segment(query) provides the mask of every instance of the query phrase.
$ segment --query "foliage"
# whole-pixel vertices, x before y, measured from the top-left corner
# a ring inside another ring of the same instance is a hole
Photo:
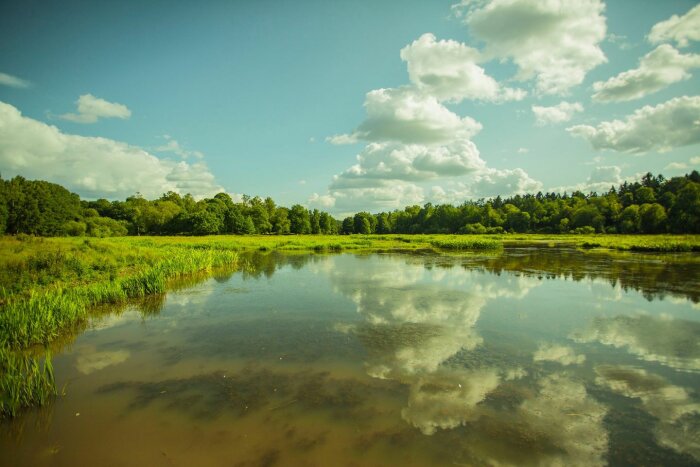
[[[336,234],[481,234],[522,233],[676,233],[700,233],[700,173],[694,171],[688,175],[666,179],[662,176],[645,175],[639,182],[625,183],[602,194],[575,192],[571,194],[542,193],[466,201],[457,206],[446,204],[438,205],[408,206],[401,210],[373,214],[363,211],[339,221],[326,213],[297,204],[289,208],[279,206],[270,198],[244,196],[236,203],[226,192],[197,201],[192,196],[169,192],[154,200],[147,200],[137,194],[122,201],[95,200],[83,201],[60,186],[42,181],[29,181],[19,176],[7,181],[0,179],[0,232],[53,236],[65,235],[72,236],[174,235],[263,234],[329,235]]]

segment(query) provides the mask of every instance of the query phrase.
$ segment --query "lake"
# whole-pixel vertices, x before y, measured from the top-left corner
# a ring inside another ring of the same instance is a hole
[[[546,465],[698,465],[700,461],[700,259],[694,254],[656,255],[534,247],[479,254],[392,253],[323,255],[258,252],[242,256],[243,269],[176,283],[172,292],[104,314],[79,335],[70,337],[52,357],[60,396],[51,404],[0,424],[0,464],[13,465],[353,466]]]

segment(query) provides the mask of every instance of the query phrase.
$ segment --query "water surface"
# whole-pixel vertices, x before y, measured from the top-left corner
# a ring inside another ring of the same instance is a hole
[[[31,411],[0,428],[0,462],[4,465],[223,465],[229,466],[318,465],[699,465],[700,453],[700,261],[694,255],[642,255],[556,249],[519,248],[492,255],[385,254],[293,255],[260,252],[246,257],[244,270],[182,284],[166,295],[101,318],[53,358],[58,387],[64,392],[49,408]]]

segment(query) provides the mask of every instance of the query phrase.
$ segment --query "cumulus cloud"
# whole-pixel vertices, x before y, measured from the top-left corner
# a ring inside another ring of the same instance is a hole
[[[485,42],[486,46],[485,55],[489,57],[511,58],[519,69],[517,78],[523,80],[535,78],[537,91],[543,94],[562,94],[583,81],[587,72],[607,60],[599,45],[606,38],[606,21],[603,14],[605,6],[601,0],[580,0],[575,2],[564,0],[491,0],[485,1],[463,0],[458,7],[473,36]]]
[[[467,190],[461,198],[461,201],[468,198],[493,197],[499,195],[506,196],[531,192],[536,192],[542,190],[542,184],[528,175],[524,170],[519,168],[511,169],[501,169],[487,168],[478,173],[469,181],[460,185]]]
[[[581,354],[576,355],[572,347],[554,344],[541,344],[533,356],[533,361],[551,361],[566,366],[574,364],[582,364],[585,360],[585,355]]]
[[[312,196],[309,200],[309,204],[313,207],[333,206],[335,212],[341,215],[349,215],[362,210],[373,212],[398,209],[408,205],[419,204],[424,200],[424,192],[422,188],[412,183],[400,182],[392,182],[384,180],[378,180],[371,186],[331,186],[328,194]]]
[[[571,103],[564,101],[554,106],[544,107],[546,106],[537,106],[533,105],[531,108],[536,118],[536,125],[541,126],[559,123],[566,122],[572,119],[575,113],[584,111],[583,107],[579,102]]]
[[[700,40],[700,4],[689,10],[684,16],[673,15],[667,20],[658,23],[653,26],[648,38],[651,43],[657,43],[675,41],[679,47],[687,47],[690,41],[696,41]]]
[[[576,191],[587,193],[593,192],[600,193],[607,192],[612,186],[617,187],[626,181],[631,182],[637,181],[644,174],[638,173],[628,176],[622,176],[622,169],[618,166],[598,166],[594,167],[591,173],[584,182],[578,183],[573,185],[554,187],[549,189],[548,191],[561,193],[566,192],[570,193]]]
[[[194,157],[198,159],[202,159],[205,155],[199,151],[193,151],[187,150],[182,147],[179,142],[168,135],[164,135],[165,140],[166,138],[166,143],[155,148],[155,151],[160,152],[169,152],[175,154],[184,159]]]
[[[596,127],[585,125],[576,125],[566,130],[573,135],[583,137],[596,149],[610,149],[621,152],[634,153],[642,153],[652,150],[667,152],[674,148],[700,143],[700,96],[684,96],[675,98],[656,106],[644,106],[622,120],[615,120],[601,123]]]
[[[667,171],[671,170],[675,171],[684,170],[688,170],[693,169],[700,166],[700,156],[690,158],[689,163],[683,162],[671,162],[663,169]]]
[[[495,169],[486,167],[484,161],[479,158],[470,159],[463,154],[443,158],[429,157],[430,153],[426,151],[423,159],[398,160],[390,158],[386,161],[375,161],[368,167],[363,166],[362,162],[353,166],[341,174],[334,177],[327,195],[314,194],[308,201],[315,207],[334,207],[336,212],[345,213],[353,213],[359,210],[368,210],[372,211],[400,209],[408,205],[422,204],[428,201],[435,203],[460,203],[466,200],[492,196],[521,194],[540,191],[542,187],[542,183],[532,178],[523,169]],[[458,182],[453,182],[448,188],[438,185],[432,186],[427,194],[422,186],[406,180],[418,182],[448,176],[451,168],[457,173],[464,174]],[[438,148],[448,155],[446,148]]]
[[[593,99],[600,102],[615,101],[627,101],[641,98],[658,91],[676,82],[689,79],[692,75],[687,71],[700,66],[700,54],[681,54],[673,47],[664,43],[643,57],[640,61],[639,67],[619,74],[604,82],[600,81],[593,84],[594,91]]]
[[[618,316],[611,318],[596,318],[588,329],[575,333],[572,337],[578,342],[597,342],[619,348],[624,348],[630,353],[645,361],[657,362],[675,369],[683,371],[700,371],[700,342],[697,338],[700,333],[700,323],[669,318],[660,318],[644,315],[637,316]]]
[[[463,175],[483,168],[485,164],[481,158],[475,144],[468,140],[441,146],[430,146],[414,144],[409,145],[392,143],[369,143],[357,157],[358,163],[352,166],[334,179],[331,188],[341,188],[358,185],[354,182],[361,181],[363,185],[369,180],[369,185],[374,185],[378,181],[388,179],[408,181],[415,181],[426,180],[441,177]]]
[[[436,97],[424,94],[408,86],[397,88],[371,90],[366,96],[365,107],[368,116],[355,133],[356,137],[369,141],[393,141],[408,144],[420,143],[429,144],[451,141],[457,139],[469,139],[481,130],[481,124],[469,117],[460,117],[441,104]]]
[[[12,75],[0,72],[0,85],[3,85],[16,88],[27,88],[31,86],[31,83],[28,81]]]
[[[477,64],[481,54],[475,49],[453,40],[443,40],[437,41],[433,34],[427,33],[401,50],[401,59],[407,63],[410,80],[418,89],[442,101],[459,102],[465,99],[483,100],[495,102],[513,100],[521,100],[526,96],[526,92],[522,90],[502,87],[495,79],[487,75],[484,69]]]
[[[101,118],[111,118],[128,119],[131,115],[131,111],[123,104],[109,102],[103,99],[94,96],[90,94],[86,94],[80,96],[76,102],[77,108],[77,113],[68,113],[58,116],[62,119],[78,123],[95,123]]]
[[[597,375],[596,383],[613,391],[627,397],[640,399],[644,409],[658,420],[653,432],[661,445],[692,456],[700,461],[700,439],[698,428],[700,424],[700,405],[697,401],[693,400],[684,388],[670,384],[667,380],[657,375],[649,373],[645,370],[628,366],[600,365],[595,370]]]
[[[224,190],[215,182],[214,177],[203,162],[191,164],[184,161],[177,162],[156,157],[140,148],[106,138],[81,136],[63,133],[57,128],[21,115],[20,111],[11,105],[0,102],[0,169],[5,176],[20,174],[28,178],[44,179],[64,185],[69,189],[87,197],[125,198],[139,191],[146,197],[155,197],[170,190],[184,194],[189,192],[195,196],[209,196]]]

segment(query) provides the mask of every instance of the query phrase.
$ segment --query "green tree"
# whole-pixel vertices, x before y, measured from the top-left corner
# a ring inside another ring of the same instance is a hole
[[[289,212],[290,230],[291,233],[300,234],[307,234],[311,232],[310,218],[308,210],[299,204],[297,204],[292,206]]]
[[[651,204],[644,204],[639,208],[640,223],[641,229],[643,233],[664,233],[667,229],[667,215],[663,206],[657,203]]]
[[[353,234],[354,232],[354,221],[353,217],[345,217],[342,222],[341,233],[344,234]]]

